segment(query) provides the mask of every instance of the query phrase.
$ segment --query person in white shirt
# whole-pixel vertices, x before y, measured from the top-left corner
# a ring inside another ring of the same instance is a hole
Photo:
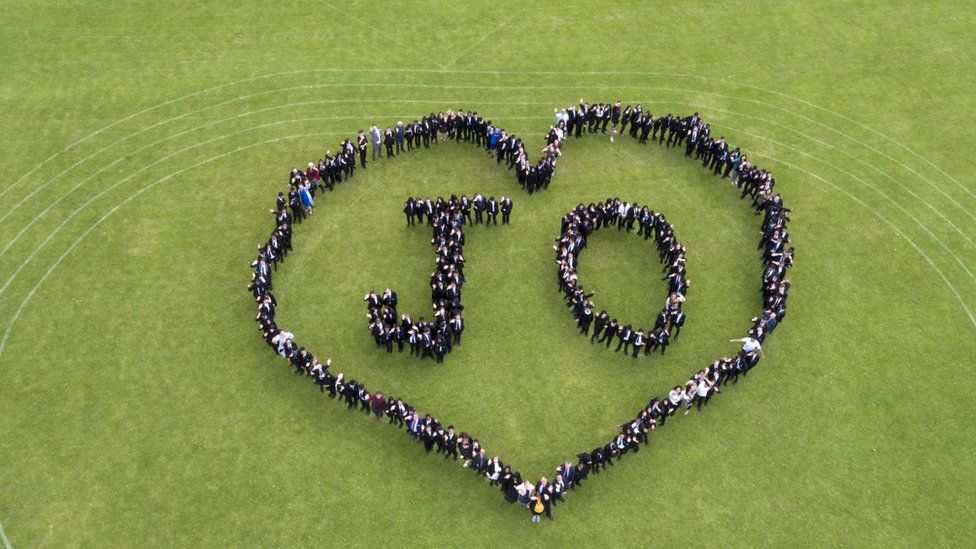
[[[699,412],[701,412],[702,406],[707,403],[711,396],[713,394],[719,390],[717,384],[713,381],[709,380],[705,371],[699,373],[701,377],[698,383],[696,391],[697,408]]]
[[[738,343],[742,342],[742,352],[748,355],[753,355],[757,353],[763,359],[765,359],[761,344],[757,339],[750,337],[745,338],[731,339],[730,342]]]
[[[671,417],[683,401],[683,390],[680,386],[676,386],[668,393],[668,405],[669,403],[667,414],[670,418]]]
[[[697,384],[693,381],[689,381],[687,390],[683,392],[682,397],[682,401],[686,408],[684,415],[688,415],[693,405],[697,392]]]

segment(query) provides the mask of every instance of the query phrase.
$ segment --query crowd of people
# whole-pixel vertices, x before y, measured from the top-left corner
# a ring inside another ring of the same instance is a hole
[[[465,280],[463,272],[465,260],[463,254],[464,237],[463,228],[465,224],[497,224],[497,213],[503,211],[503,224],[509,224],[513,201],[503,195],[500,204],[493,196],[488,199],[477,193],[473,198],[452,196],[447,200],[437,196],[436,200],[407,198],[404,208],[408,226],[415,222],[422,223],[425,217],[433,233],[432,243],[435,249],[435,269],[431,275],[432,317],[429,321],[421,316],[415,323],[409,314],[397,315],[398,297],[389,287],[381,295],[371,292],[364,296],[368,312],[369,329],[377,348],[384,348],[391,354],[395,345],[398,352],[402,352],[406,342],[410,348],[410,354],[422,358],[433,357],[437,363],[442,363],[446,354],[450,353],[455,345],[460,345],[464,326],[462,314],[461,291]],[[471,216],[472,209],[475,213],[474,222]]]
[[[367,132],[361,130],[358,135],[356,148],[350,149],[358,152],[361,167],[366,168],[367,144],[371,149],[371,158],[374,162],[379,158],[393,158],[403,153],[450,141],[470,143],[482,148],[499,164],[515,170],[520,186],[530,194],[542,189],[547,189],[561,153],[560,147],[565,137],[565,126],[552,126],[546,137],[546,144],[538,161],[531,162],[520,138],[482,117],[475,111],[449,110],[433,113],[408,123],[398,121],[382,130],[378,125],[372,125]]]
[[[368,140],[361,131],[355,145],[348,140],[303,171],[294,168],[289,175],[289,194],[279,193],[274,213],[275,227],[269,239],[259,247],[248,288],[258,306],[257,321],[265,342],[300,375],[310,378],[325,394],[354,410],[405,430],[428,454],[435,450],[500,489],[507,501],[524,506],[536,523],[544,513],[551,521],[552,511],[570,491],[649,442],[649,435],[682,409],[684,414],[702,407],[730,381],[734,384],[764,357],[762,344],[784,318],[790,283],[786,276],[795,259],[787,228],[790,211],[774,191],[772,174],[753,165],[738,148],[730,150],[723,137],[713,141],[710,128],[696,113],[687,117],[654,117],[639,106],[620,109],[620,103],[580,103],[556,112],[556,122],[548,131],[541,161],[529,164],[522,141],[470,111],[433,114],[408,126],[399,123],[387,131],[387,157],[452,139],[476,144],[516,170],[519,184],[529,192],[547,188],[566,137],[610,131],[611,140],[631,126],[629,135],[644,145],[650,138],[667,147],[681,147],[715,175],[726,178],[752,200],[757,215],[762,215],[760,251],[763,308],[745,337],[729,340],[740,348],[716,360],[661,397],[651,399],[634,418],[619,425],[613,438],[557,466],[551,476],[532,482],[481,445],[476,438],[416,409],[401,399],[333,371],[332,358],[322,362],[295,341],[294,335],[276,324],[272,277],[291,249],[292,226],[313,212],[316,189],[329,189],[354,175],[356,155],[365,169],[367,144],[373,145],[373,160],[382,155],[383,134],[373,125]],[[684,253],[662,215],[630,205],[622,210],[615,199],[601,209],[599,204],[575,209],[564,221],[563,233],[556,248],[558,259],[565,262],[566,272],[574,271],[586,230],[596,230],[596,226],[637,224],[641,237],[655,236],[672,294],[653,333],[660,343],[661,325],[676,337],[684,318],[674,316],[688,287],[683,265]],[[433,281],[446,290],[434,299],[438,322],[459,315],[462,262],[459,200],[434,202],[434,215],[424,214],[433,227],[439,263]],[[379,296],[366,295],[367,304],[385,326],[387,318],[395,318],[396,294],[388,290]],[[560,285],[571,305],[582,298],[581,332],[586,333],[588,296],[570,276],[565,280],[560,266]],[[598,315],[594,316],[594,340],[624,343],[618,332],[607,338],[610,321],[603,319],[597,331]],[[453,283],[457,303],[445,292]],[[460,341],[460,330],[451,333],[452,343]],[[381,337],[377,344],[388,345]]]
[[[681,310],[690,282],[686,276],[685,261],[685,249],[677,240],[672,226],[661,213],[656,213],[647,206],[622,201],[618,198],[607,198],[604,202],[579,205],[563,217],[560,235],[555,246],[558,284],[567,301],[582,335],[589,336],[591,343],[605,344],[607,349],[616,341],[615,353],[622,350],[636,359],[642,354],[649,355],[659,349],[663,356],[672,339],[676,340],[685,321],[685,313]],[[660,280],[668,282],[668,295],[652,329],[634,328],[632,324],[623,324],[603,310],[596,314],[596,307],[591,299],[594,293],[587,293],[578,281],[577,267],[579,254],[587,245],[588,237],[597,230],[614,226],[620,231],[632,232],[636,224],[637,234],[647,240],[653,237],[657,247],[659,261],[664,264],[664,277]],[[594,331],[590,337],[591,324]]]

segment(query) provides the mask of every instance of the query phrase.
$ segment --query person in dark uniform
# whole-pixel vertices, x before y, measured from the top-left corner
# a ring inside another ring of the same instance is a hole
[[[487,218],[486,225],[490,225],[493,224],[497,226],[497,217],[499,210],[499,204],[492,195],[487,201],[486,210]]]
[[[395,140],[393,132],[391,128],[387,127],[384,133],[383,143],[385,146],[387,154],[387,158],[393,158],[395,155],[394,148]]]
[[[632,358],[636,359],[639,355],[643,347],[645,342],[644,333],[642,329],[638,329],[634,334],[633,339],[633,347]]]
[[[406,124],[404,128],[404,140],[406,143],[406,150],[410,151],[414,149],[415,130],[414,130],[417,124],[416,120],[412,123]]]
[[[452,333],[453,341],[452,343],[455,345],[461,345],[462,334],[464,330],[464,324],[463,319],[460,314],[456,314],[452,319],[450,323],[450,328]]]
[[[611,130],[610,141],[614,142],[614,137],[617,133],[617,129],[623,115],[623,120],[624,124],[620,131],[624,131],[626,124],[626,115],[624,117],[621,108],[621,102],[617,101],[612,108],[610,117],[611,123]]]
[[[511,199],[503,195],[500,202],[500,207],[502,215],[502,224],[510,224],[510,215],[513,208],[513,204]]]
[[[633,331],[632,326],[628,324],[621,329],[618,337],[619,341],[615,351],[616,352],[620,351],[622,347],[626,355],[630,345],[632,341],[633,335]]]
[[[479,224],[483,222],[483,213],[486,206],[485,199],[481,194],[476,194],[472,200],[472,207],[475,213],[475,223]]]
[[[409,197],[404,205],[403,211],[406,216],[407,220],[407,226],[414,226],[414,218],[416,214],[416,204],[413,198]]]
[[[366,157],[367,147],[368,141],[365,135],[363,130],[360,130],[357,137],[357,149],[359,153],[360,160],[361,166],[364,170],[366,167]]]
[[[602,310],[594,319],[594,329],[593,333],[591,337],[591,343],[601,338],[603,331],[607,325],[609,320],[606,310]]]
[[[456,462],[459,458],[458,447],[458,439],[454,430],[454,426],[450,425],[447,431],[443,436],[444,457],[447,459],[452,456]]]
[[[396,149],[396,152],[398,155],[406,150],[404,148],[404,143],[406,136],[405,128],[402,121],[398,121],[394,129],[394,137]]]
[[[617,319],[613,317],[607,326],[603,336],[600,341],[601,343],[606,342],[606,348],[609,349],[611,345],[619,330],[619,325]]]
[[[641,144],[646,144],[648,137],[653,127],[654,129],[658,123],[648,112],[640,121],[640,137],[638,141]],[[632,128],[632,132],[636,131],[639,125],[635,124]]]
[[[679,309],[672,313],[669,319],[670,327],[671,332],[675,341],[677,341],[680,331],[683,326],[685,322],[685,314]]]

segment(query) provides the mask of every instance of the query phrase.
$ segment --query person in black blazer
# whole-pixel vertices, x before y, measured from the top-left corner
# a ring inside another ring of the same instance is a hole
[[[363,130],[360,130],[357,137],[357,149],[359,153],[360,160],[361,166],[364,170],[366,167],[366,154],[368,141]]]
[[[607,325],[609,318],[607,313],[604,309],[594,318],[594,331],[591,337],[591,343],[597,340],[601,337],[603,331]]]
[[[486,208],[487,218],[486,225],[493,224],[497,226],[497,217],[499,210],[499,204],[492,195],[487,202]]]
[[[500,203],[500,207],[502,215],[502,224],[510,224],[510,215],[513,208],[513,204],[511,199],[507,197],[502,196]]]
[[[459,458],[458,447],[458,439],[452,424],[443,436],[444,457],[447,459],[452,456],[456,462]]]
[[[472,224],[472,219],[471,215],[472,203],[470,199],[466,195],[462,195],[460,199],[460,211],[467,224],[470,225]]]
[[[387,308],[392,311],[392,316],[395,317],[397,316],[397,312],[398,298],[396,292],[393,292],[390,288],[386,288],[380,299],[381,304]]]
[[[633,337],[633,331],[632,326],[628,324],[621,329],[618,336],[619,340],[618,345],[615,350],[615,352],[620,351],[622,347],[625,354],[627,354]]]
[[[486,202],[484,197],[480,194],[476,194],[473,198],[472,203],[472,207],[475,213],[475,223],[483,223],[483,213],[486,207]]]
[[[613,317],[607,326],[603,336],[600,342],[605,342],[608,350],[612,342],[617,335],[619,331],[619,325],[617,319]]]
[[[455,345],[461,345],[461,337],[464,330],[464,324],[462,316],[460,314],[456,314],[450,321],[449,326],[453,336],[453,341],[451,342]]]
[[[670,324],[671,334],[674,340],[677,341],[679,333],[685,322],[685,314],[679,309],[673,313],[670,318]]]
[[[414,217],[416,213],[416,204],[413,198],[409,197],[404,205],[403,211],[406,216],[407,220],[407,226],[411,226],[414,225]]]
[[[395,127],[394,132],[394,137],[396,148],[397,155],[404,152],[405,129],[404,125],[402,121],[398,121]]]
[[[395,140],[393,132],[391,128],[387,127],[384,133],[383,143],[385,146],[387,154],[387,158],[392,158],[396,155],[393,148],[394,146]]]

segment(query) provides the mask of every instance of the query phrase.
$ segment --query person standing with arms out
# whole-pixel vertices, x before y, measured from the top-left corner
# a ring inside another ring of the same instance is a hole
[[[765,359],[764,354],[760,343],[757,339],[750,337],[744,337],[746,338],[730,339],[730,342],[735,343],[742,343],[742,347],[741,349],[742,353],[749,356],[753,356],[758,353],[761,359]]]

